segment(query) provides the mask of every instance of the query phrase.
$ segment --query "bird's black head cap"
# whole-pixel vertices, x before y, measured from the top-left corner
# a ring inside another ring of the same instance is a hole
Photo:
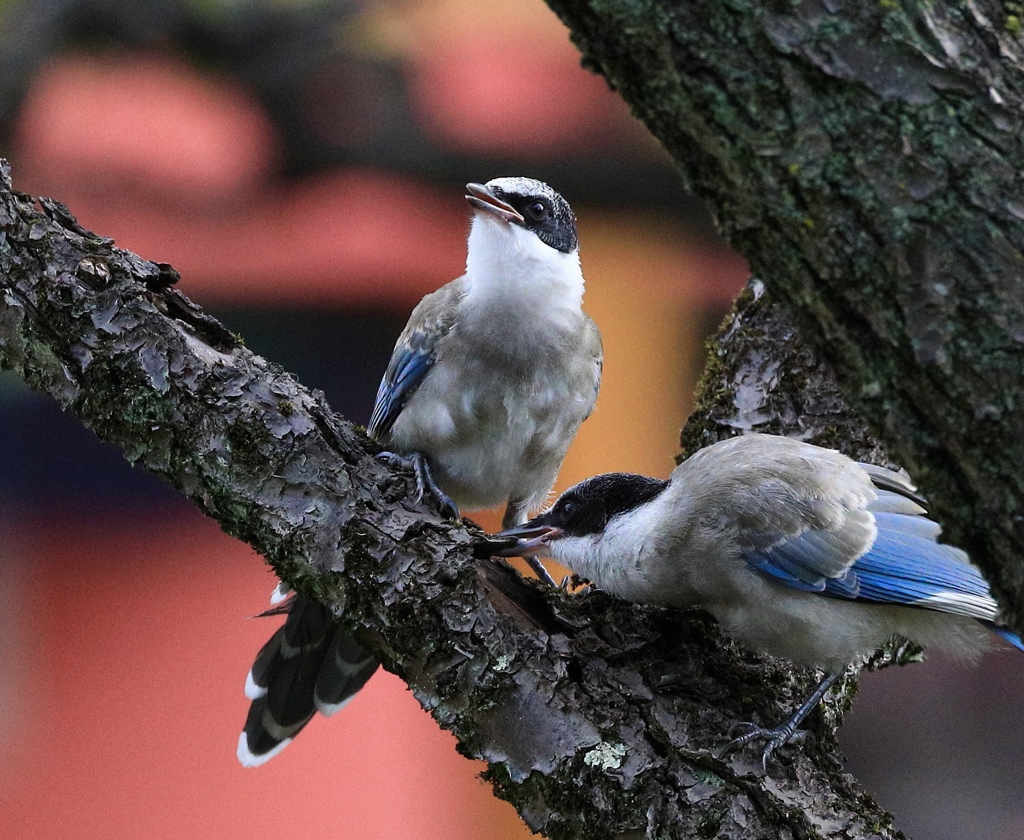
[[[570,253],[578,249],[578,239],[575,216],[569,204],[563,197],[544,182],[524,177],[502,177],[491,180],[485,185],[494,195],[510,204],[522,215],[525,227],[531,230],[547,245],[563,253]]]
[[[549,511],[535,518],[531,524],[555,526],[561,529],[566,536],[583,536],[600,533],[613,517],[632,510],[659,495],[667,485],[667,481],[634,474],[622,473],[610,473],[587,479],[564,492]]]

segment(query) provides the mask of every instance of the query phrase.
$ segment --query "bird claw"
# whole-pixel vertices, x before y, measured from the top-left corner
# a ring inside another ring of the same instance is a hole
[[[763,733],[765,730],[761,727],[751,722],[740,722],[731,727],[728,733],[729,737],[733,739],[732,743],[741,739],[747,739],[743,743],[753,739],[757,733]],[[722,749],[727,751],[730,749],[730,745]],[[743,744],[737,744],[734,746],[740,746]]]
[[[715,753],[720,757],[755,740],[767,742],[762,755],[762,766],[766,769],[768,757],[778,748],[792,741],[798,741],[804,738],[807,732],[797,728],[821,700],[824,695],[842,674],[842,671],[827,672],[811,694],[789,719],[777,727],[766,729],[751,723],[740,723],[733,727],[728,734],[741,733]]]
[[[734,725],[729,731],[730,741],[716,751],[716,757],[720,758],[727,754],[755,741],[766,741],[762,756],[762,766],[767,772],[767,762],[769,757],[780,747],[792,741],[797,741],[806,736],[806,731],[797,729],[788,723],[772,728],[765,728],[750,722],[744,722]]]
[[[410,455],[405,455],[388,451],[382,451],[375,457],[392,467],[410,469],[414,472],[416,486],[415,503],[421,503],[428,491],[437,502],[443,516],[458,521],[462,516],[456,503],[447,494],[442,491],[433,478],[428,462],[422,453],[414,453]]]
[[[410,458],[390,451],[381,451],[374,456],[383,463],[395,468],[401,468],[412,469],[412,462]]]
[[[586,583],[572,590],[574,575],[567,575],[562,578],[558,588],[565,592],[571,592],[576,597],[581,597],[586,596],[599,590],[591,583]]]

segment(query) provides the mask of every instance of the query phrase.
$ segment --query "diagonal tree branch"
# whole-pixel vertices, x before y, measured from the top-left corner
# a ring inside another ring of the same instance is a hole
[[[556,839],[660,835],[672,837],[897,837],[888,817],[842,773],[831,732],[847,694],[818,717],[818,742],[790,751],[764,775],[757,754],[738,754],[721,761],[713,752],[736,720],[776,721],[807,687],[807,675],[764,663],[738,650],[703,616],[634,607],[597,594],[585,599],[541,590],[498,561],[472,559],[475,528],[447,523],[409,501],[410,480],[390,473],[372,457],[372,446],[357,428],[332,414],[320,394],[306,390],[284,371],[246,350],[239,340],[171,287],[174,270],[115,248],[110,240],[84,231],[61,204],[14,193],[6,163],[0,172],[0,362],[77,414],[97,435],[122,447],[131,462],[165,478],[230,533],[253,545],[292,584],[342,611],[358,635],[410,684],[420,703],[458,737],[463,753],[489,761],[488,777],[531,826]],[[748,367],[733,370],[727,359],[766,338],[763,329],[792,333],[762,295],[750,294],[720,344],[719,373],[735,379],[708,380],[704,390],[719,395],[702,426],[710,433],[747,416],[728,394],[751,387]],[[857,426],[821,366],[815,427]],[[777,383],[814,361],[802,350],[776,368]],[[759,385],[747,405],[756,412],[775,410]]]

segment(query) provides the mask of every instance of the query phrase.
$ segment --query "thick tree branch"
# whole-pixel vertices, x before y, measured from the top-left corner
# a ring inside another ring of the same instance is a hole
[[[289,582],[342,610],[356,631],[405,680],[439,723],[457,735],[463,753],[490,761],[488,776],[531,826],[555,838],[651,836],[688,837],[896,837],[888,817],[854,787],[835,757],[835,703],[815,718],[819,740],[783,754],[765,778],[755,750],[720,760],[713,753],[736,720],[777,721],[806,688],[807,676],[763,664],[735,647],[702,615],[643,609],[596,595],[584,598],[542,591],[496,560],[472,560],[473,528],[449,524],[409,502],[410,482],[391,474],[372,457],[372,446],[355,426],[333,416],[320,394],[305,390],[288,374],[245,349],[238,340],[171,287],[174,271],[115,248],[110,241],[82,230],[59,203],[43,201],[41,211],[28,197],[12,192],[6,165],[0,182],[0,362],[71,409],[100,436],[121,446],[132,462],[166,479],[224,527],[259,550]],[[845,410],[822,377],[820,422],[837,423]],[[725,423],[719,412],[707,428]],[[754,329],[736,347],[748,346]],[[749,294],[748,308],[762,304]]]
[[[836,1],[762,4],[715,0],[701,4],[670,0],[547,0],[572,30],[586,63],[603,73],[676,160],[689,187],[713,209],[722,232],[792,312],[806,341],[824,349],[845,391],[931,498],[951,540],[966,548],[985,571],[1013,626],[1024,629],[1024,437],[1020,434],[1024,389],[1024,116],[1024,45],[1019,18],[997,0],[955,4]]]

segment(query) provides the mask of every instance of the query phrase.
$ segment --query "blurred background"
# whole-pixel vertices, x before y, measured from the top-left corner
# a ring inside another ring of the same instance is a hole
[[[606,366],[599,404],[569,453],[558,487],[610,469],[667,476],[702,361],[703,343],[746,278],[745,262],[714,238],[707,215],[683,190],[668,158],[601,79],[581,69],[567,32],[540,0],[348,0],[0,0],[0,155],[11,159],[16,189],[65,201],[83,225],[152,260],[171,262],[182,274],[179,288],[245,338],[246,344],[326,392],[334,409],[363,424],[397,334],[417,299],[463,271],[468,217],[462,186],[501,175],[527,175],[549,181],[578,212],[587,306],[605,336]],[[130,469],[120,454],[7,373],[0,378],[0,836],[13,838],[346,837],[462,840],[530,836],[513,811],[476,778],[482,766],[461,757],[396,677],[381,672],[335,719],[315,719],[296,742],[263,768],[243,770],[233,754],[247,707],[242,688],[252,657],[273,629],[273,619],[246,620],[266,607],[275,579],[263,561],[156,480]],[[918,838],[1017,840],[1024,835],[1020,774],[1024,737],[1017,724],[1024,694],[1024,660],[1003,653],[970,670],[931,656],[927,665],[869,674],[842,734],[850,771]]]

